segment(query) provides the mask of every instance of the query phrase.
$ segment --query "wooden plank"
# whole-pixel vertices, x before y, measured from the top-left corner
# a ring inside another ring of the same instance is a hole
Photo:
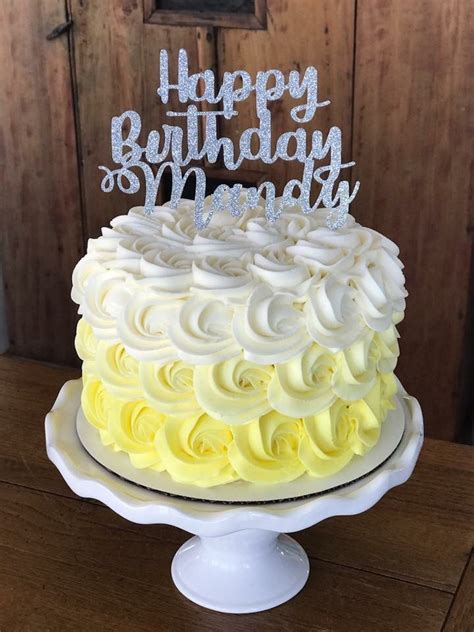
[[[111,118],[127,110],[136,110],[142,118],[142,142],[146,142],[146,136],[151,129],[159,129],[163,123],[171,123],[165,115],[166,110],[183,108],[172,93],[169,103],[165,106],[159,102],[156,92],[159,81],[159,50],[165,47],[170,53],[170,79],[175,81],[178,49],[182,47],[187,49],[191,59],[190,72],[197,71],[196,30],[192,28],[175,28],[157,25],[143,24],[143,6],[135,0],[127,0],[119,3],[109,0],[98,3],[69,0],[74,21],[74,43],[83,157],[83,176],[88,236],[97,236],[101,228],[117,215],[125,213],[133,206],[143,204],[145,194],[143,184],[140,192],[133,195],[124,194],[117,189],[107,195],[100,190],[101,174],[98,165],[112,166],[110,143],[110,124]],[[173,125],[181,124],[181,120],[173,119]],[[158,202],[166,201],[161,197]]]
[[[454,593],[473,544],[474,508],[473,504],[474,472],[473,448],[427,440],[414,475],[407,484],[393,490],[374,508],[362,515],[330,519],[298,535],[308,552],[315,558]],[[64,381],[77,377],[77,373],[39,364],[0,357],[0,447],[0,480],[64,496],[75,497],[45,454],[43,420]],[[122,520],[123,528],[132,527]]]
[[[319,101],[331,100],[331,106],[318,109],[312,123],[300,124],[292,121],[289,113],[295,102],[286,94],[280,101],[271,102],[273,148],[276,139],[281,133],[303,127],[309,132],[317,128],[326,132],[331,125],[338,125],[343,131],[343,149],[346,158],[350,155],[353,39],[354,19],[354,0],[298,0],[298,4],[277,0],[268,0],[267,5],[267,31],[218,30],[218,62],[219,72],[245,69],[254,77],[257,71],[276,68],[286,73],[293,69],[303,70],[313,64],[319,71]],[[284,185],[289,179],[302,177],[302,164],[295,162],[285,162],[280,160],[272,165],[251,161],[244,161],[244,167],[268,172],[280,194]],[[222,134],[231,137],[236,143],[244,129],[257,126],[254,98],[237,105],[238,117],[222,121]]]
[[[72,362],[75,355],[72,346],[76,310],[69,298],[72,270],[82,251],[81,212],[67,34],[49,41],[45,37],[67,18],[63,0],[7,0],[2,3],[0,26],[0,110],[2,114],[2,133],[0,139],[0,188],[2,192],[0,220],[0,255],[3,266],[8,325],[12,353],[59,362]]]
[[[131,525],[131,531],[121,529],[121,520],[104,507],[51,496],[0,483],[0,607],[0,629],[43,630],[75,630],[85,620],[89,630],[149,630],[151,625],[162,630],[247,630],[250,626],[261,631],[303,632],[307,630],[358,631],[385,629],[427,632],[439,630],[448,610],[451,598],[447,593],[315,560],[311,560],[312,572],[304,590],[290,602],[268,612],[245,616],[225,615],[199,608],[182,597],[173,586],[169,571],[171,560],[176,548],[175,537],[185,541],[185,533],[169,528],[162,530],[161,538],[151,537],[157,527]],[[105,513],[110,521],[106,527],[99,516]],[[167,532],[172,533],[172,542],[168,541]]]
[[[354,213],[359,220],[385,233],[400,245],[402,258],[406,265],[407,286],[410,293],[406,321],[401,325],[402,347],[399,374],[407,389],[419,397],[424,409],[427,435],[452,441],[458,433],[462,384],[460,370],[465,344],[473,221],[469,203],[471,148],[474,126],[472,111],[474,104],[474,58],[471,51],[474,14],[469,4],[459,0],[446,2],[359,0],[357,14],[353,153],[357,164],[356,177],[363,183],[354,204]]]
[[[74,496],[46,456],[44,433],[44,417],[51,408],[61,387],[65,381],[79,377],[81,372],[76,369],[66,369],[29,361],[8,358],[0,355],[0,480],[5,480],[16,484],[67,495]]]
[[[443,632],[458,632],[464,630],[474,630],[474,602],[473,598],[474,592],[474,557],[472,553],[467,565],[460,584],[449,612],[447,619],[443,628]]]
[[[104,173],[98,169],[99,165],[114,167],[111,157],[110,132],[111,119],[127,110],[135,110],[141,114],[143,96],[142,85],[142,66],[143,62],[142,45],[142,5],[135,0],[91,2],[79,0],[68,0],[74,25],[74,53],[78,95],[78,108],[80,120],[80,139],[82,150],[82,174],[86,219],[86,233],[89,238],[100,235],[100,228],[108,223],[115,216],[126,212],[131,207],[140,203],[144,194],[128,195],[116,189],[110,193],[103,193],[99,187]]]

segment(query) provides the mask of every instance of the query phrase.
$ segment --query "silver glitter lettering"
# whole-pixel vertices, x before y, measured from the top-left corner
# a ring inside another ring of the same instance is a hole
[[[303,99],[303,103],[290,108],[291,119],[298,123],[310,123],[318,109],[329,105],[330,101],[318,101],[318,72],[313,66],[306,68],[302,77],[298,70],[290,70],[287,82],[281,70],[258,71],[254,84],[250,75],[243,69],[224,73],[220,88],[216,93],[216,78],[210,69],[189,75],[188,54],[182,48],[178,54],[177,84],[171,84],[168,51],[160,51],[160,83],[156,93],[164,104],[168,103],[171,91],[176,91],[179,103],[187,104],[187,110],[166,112],[169,117],[186,118],[184,126],[162,124],[161,130],[150,130],[144,148],[138,142],[142,126],[139,114],[130,110],[111,120],[112,160],[121,167],[112,170],[104,166],[98,167],[105,172],[101,185],[103,192],[111,192],[116,186],[125,193],[136,193],[141,186],[138,174],[141,170],[145,184],[145,213],[153,212],[164,171],[169,168],[172,178],[171,206],[176,207],[189,177],[194,175],[196,183],[194,221],[199,231],[208,226],[214,213],[227,210],[235,217],[260,204],[264,193],[265,217],[270,222],[275,222],[286,208],[299,204],[306,215],[324,207],[329,210],[327,224],[333,231],[343,226],[351,203],[360,188],[357,181],[351,192],[349,180],[340,180],[341,170],[352,167],[354,162],[342,163],[342,135],[339,127],[331,127],[326,137],[318,129],[310,134],[302,127],[282,133],[272,140],[272,117],[269,103],[282,98],[286,92],[294,99]],[[202,168],[193,165],[182,174],[181,168],[205,159],[213,165],[220,157],[226,169],[233,171],[239,168],[244,160],[260,160],[266,164],[273,164],[276,160],[297,161],[304,167],[301,180],[295,178],[285,184],[282,196],[277,202],[275,184],[267,181],[246,190],[239,184],[218,186],[209,203],[205,203],[206,177]],[[237,154],[233,139],[218,136],[217,119],[221,116],[229,120],[238,115],[235,105],[254,94],[258,126],[243,130],[240,134]],[[200,111],[197,104],[203,102],[220,106],[220,110]],[[311,204],[311,189],[316,184],[319,188],[317,199]],[[330,161],[322,166],[314,166],[317,161]],[[187,154],[183,154],[183,140],[187,143]],[[204,133],[199,121],[204,116]],[[151,165],[159,165],[156,175]]]

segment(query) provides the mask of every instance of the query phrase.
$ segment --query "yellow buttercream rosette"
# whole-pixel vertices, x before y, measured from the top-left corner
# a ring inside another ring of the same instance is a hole
[[[96,363],[96,370],[107,389],[121,399],[135,399],[140,397],[142,391],[139,379],[139,365],[137,361],[127,353],[124,347],[121,343],[116,343],[106,340],[102,340],[97,344]]]
[[[267,396],[267,390],[274,371],[273,366],[260,366],[246,360],[241,356],[237,356],[229,360],[208,366],[196,366],[194,370],[194,387],[197,401],[206,412],[214,418],[223,420],[232,425],[245,423],[271,411],[271,406]]]
[[[193,416],[202,412],[194,394],[194,371],[192,366],[180,360],[163,365],[153,362],[140,362],[140,379],[146,399],[154,406],[167,415],[180,416]]]
[[[74,340],[76,351],[81,360],[86,361],[91,361],[95,360],[97,348],[97,340],[94,335],[92,328],[85,319],[81,318],[77,324],[75,340]]]
[[[168,418],[157,435],[155,443],[162,457],[165,468],[175,481],[207,487],[230,482],[236,480],[238,476],[229,461],[228,450],[233,440],[232,432],[228,426],[204,413],[204,414],[184,420],[177,418]]]
[[[294,480],[304,473],[305,468],[298,457],[299,447],[303,430],[302,420],[287,417],[273,411],[250,423],[232,427],[234,440],[229,450],[229,459],[241,479],[256,483],[280,483]]]
[[[375,445],[379,437],[381,424],[366,401],[346,402],[338,399],[328,410],[313,416],[305,417],[304,422],[305,431],[300,447],[299,457],[310,475],[321,477],[333,474],[341,469],[350,461],[355,454],[362,456]]]
[[[309,414],[314,414],[327,408],[335,401],[336,397],[332,387],[333,379],[336,368],[336,360],[334,355],[328,352],[318,345],[313,344],[303,353],[288,362],[276,366],[273,378],[269,386],[268,397],[271,406],[280,413],[293,417],[302,417]]]
[[[156,437],[165,420],[165,416],[149,406],[147,402],[142,400],[130,402],[122,402],[116,400],[113,413],[109,418],[108,427],[110,434],[119,449],[129,454],[131,464],[140,469],[149,467],[160,471],[164,469],[160,455],[155,442]]]
[[[318,477],[331,475],[343,468],[355,455],[364,455],[379,439],[381,423],[394,405],[393,400],[397,387],[391,368],[395,365],[398,352],[397,332],[394,327],[384,332],[369,332],[350,347],[336,353],[313,343],[302,353],[286,363],[271,365],[257,365],[240,355],[212,365],[195,366],[178,359],[167,363],[139,361],[131,356],[121,343],[111,340],[98,340],[89,324],[82,318],[77,327],[76,346],[83,361],[82,409],[86,418],[99,432],[102,443],[127,454],[135,467],[165,470],[178,482],[207,487],[231,482],[239,479],[254,483],[273,484],[291,481],[306,473]]]
[[[84,414],[89,423],[98,429],[102,443],[105,445],[110,445],[114,443],[109,431],[109,421],[114,415],[115,398],[107,391],[101,381],[92,374],[83,374],[83,387],[81,397],[81,405]]]

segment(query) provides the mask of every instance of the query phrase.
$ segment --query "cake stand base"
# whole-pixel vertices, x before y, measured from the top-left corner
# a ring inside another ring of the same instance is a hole
[[[110,472],[91,457],[80,441],[76,427],[76,418],[80,406],[81,380],[65,383],[45,423],[47,453],[73,491],[80,496],[99,500],[127,520],[142,524],[170,524],[195,535],[179,549],[172,563],[172,575],[175,585],[187,598],[205,607],[227,613],[249,613],[268,609],[283,603],[299,592],[305,584],[309,573],[309,563],[305,552],[291,537],[284,535],[305,529],[333,516],[357,514],[370,508],[390,489],[405,482],[413,471],[423,440],[423,424],[421,410],[417,401],[406,394],[401,385],[398,399],[404,411],[405,427],[402,439],[390,457],[371,473],[347,484],[310,497],[296,498],[282,502],[232,505],[167,495],[138,486]]]
[[[180,548],[174,557],[171,570],[173,581],[180,592],[197,604],[213,610],[230,613],[248,613],[262,611],[279,605],[289,600],[303,588],[309,576],[309,560],[302,547],[290,536],[260,529],[246,529],[218,537],[193,537]]]

